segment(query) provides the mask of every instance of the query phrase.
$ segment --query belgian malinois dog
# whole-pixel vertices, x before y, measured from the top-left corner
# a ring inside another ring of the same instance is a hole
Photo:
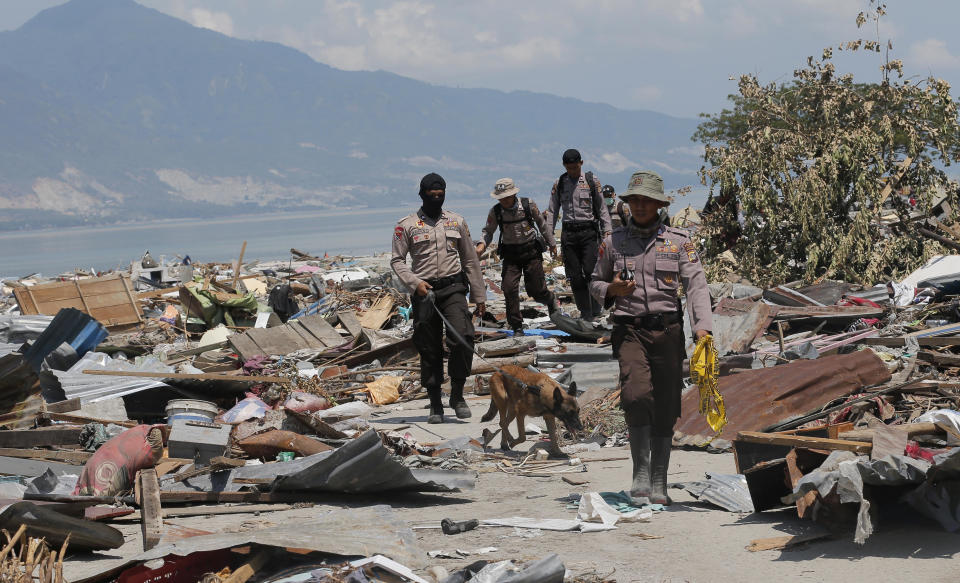
[[[525,417],[543,417],[547,426],[551,442],[550,450],[552,454],[561,455],[556,424],[558,418],[571,433],[581,430],[583,427],[579,417],[579,407],[576,397],[576,384],[572,382],[566,390],[558,383],[547,375],[514,365],[506,365],[501,368],[505,374],[498,372],[492,375],[489,383],[491,399],[490,408],[480,421],[487,422],[492,420],[495,414],[499,411],[501,431],[501,449],[510,449],[525,441]],[[510,423],[515,418],[519,437],[513,439],[508,428]]]

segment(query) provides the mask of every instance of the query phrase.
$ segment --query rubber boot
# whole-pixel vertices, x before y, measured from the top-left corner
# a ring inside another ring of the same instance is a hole
[[[427,389],[430,401],[430,413],[428,417],[428,424],[439,424],[444,422],[442,400],[442,393],[440,387],[428,387]]]
[[[463,394],[465,379],[451,379],[451,395],[449,405],[453,408],[458,419],[465,419],[469,418],[473,415],[464,399]]]
[[[637,503],[642,504],[648,503],[652,492],[650,472],[651,460],[651,428],[648,424],[644,426],[629,426],[628,432],[631,454],[633,461],[632,483],[630,493]]]
[[[650,502],[654,504],[670,505],[672,501],[667,494],[667,479],[669,462],[672,446],[672,437],[654,437],[652,440],[651,461],[652,471],[651,491]]]

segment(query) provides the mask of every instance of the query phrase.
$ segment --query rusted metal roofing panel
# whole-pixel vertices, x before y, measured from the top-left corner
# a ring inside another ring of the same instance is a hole
[[[849,354],[829,356],[813,360],[800,360],[774,367],[743,372],[719,378],[719,388],[725,403],[728,422],[720,436],[732,440],[739,431],[761,431],[780,422],[815,411],[830,401],[857,391],[863,387],[890,381],[891,375],[883,361],[869,349]],[[711,431],[698,411],[698,392],[694,387],[682,396],[682,415],[675,429],[689,435],[711,435]]]

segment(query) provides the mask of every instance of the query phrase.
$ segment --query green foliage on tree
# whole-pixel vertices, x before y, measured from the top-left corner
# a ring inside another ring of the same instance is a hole
[[[931,77],[919,82],[905,77],[901,61],[884,58],[879,83],[856,83],[852,74],[838,74],[833,62],[833,48],[826,48],[819,59],[810,56],[788,84],[762,84],[755,75],[742,75],[739,80],[739,93],[731,96],[731,108],[706,116],[692,139],[705,145],[705,164],[700,171],[701,181],[711,189],[703,220],[703,251],[710,275],[717,277],[732,253],[739,274],[762,286],[800,279],[812,281],[826,276],[870,285],[910,272],[935,252],[943,252],[939,245],[916,234],[917,225],[944,196],[952,209],[957,209],[958,187],[949,181],[944,168],[960,158],[960,129],[957,106],[947,82]],[[892,47],[876,41],[856,40],[836,49],[876,55]],[[877,21],[885,12],[884,5],[871,2],[871,11],[859,14],[857,25]],[[908,191],[916,206],[900,195]]]

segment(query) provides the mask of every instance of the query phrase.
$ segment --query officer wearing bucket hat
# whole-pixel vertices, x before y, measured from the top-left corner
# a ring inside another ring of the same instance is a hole
[[[620,366],[621,402],[628,428],[633,464],[632,496],[667,505],[666,482],[674,426],[680,414],[680,394],[682,387],[682,363],[685,353],[681,305],[678,294],[681,283],[685,294],[691,328],[699,340],[712,329],[711,302],[706,280],[698,254],[686,231],[664,225],[665,211],[670,199],[664,193],[662,178],[656,172],[640,171],[632,175],[627,190],[620,196],[630,207],[631,215],[626,225],[616,229],[600,245],[598,262],[592,275],[591,294],[612,309],[614,325],[611,341]]]
[[[600,315],[602,307],[590,298],[589,283],[597,258],[597,249],[602,238],[612,231],[609,213],[602,197],[599,178],[591,172],[582,173],[583,163],[580,152],[574,149],[567,149],[562,156],[562,162],[566,172],[554,183],[546,216],[551,232],[555,229],[558,218],[562,212],[561,245],[565,271],[573,293],[574,299],[582,319],[590,320]]]
[[[556,244],[553,232],[547,229],[546,223],[536,204],[527,198],[516,198],[520,192],[512,178],[502,178],[496,182],[491,197],[499,202],[491,208],[483,232],[483,241],[477,245],[477,253],[481,255],[492,240],[494,232],[500,229],[498,252],[502,260],[502,290],[505,297],[507,321],[514,334],[522,334],[522,316],[520,310],[519,287],[521,274],[524,278],[526,292],[537,301],[546,305],[551,315],[556,309],[555,298],[547,287],[542,260],[542,254],[548,246],[552,256],[556,256]]]

